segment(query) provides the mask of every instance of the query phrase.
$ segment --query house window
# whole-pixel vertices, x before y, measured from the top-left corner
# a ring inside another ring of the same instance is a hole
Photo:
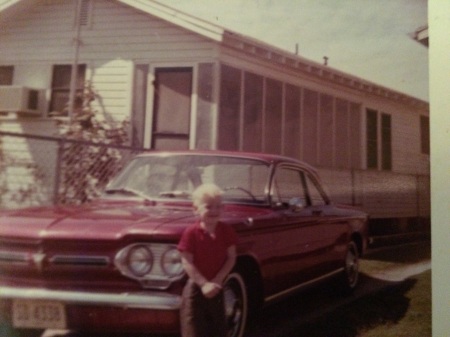
[[[429,117],[425,116],[420,116],[420,124],[421,144],[421,153],[424,154],[430,154],[430,132]]]
[[[12,66],[0,66],[0,85],[12,85],[13,83],[14,67]]]
[[[367,151],[367,167],[375,169],[392,170],[392,143],[391,116],[372,109],[366,109]]]
[[[70,93],[70,88],[72,69],[72,65],[55,65],[53,68],[52,85],[52,89],[50,107],[50,112],[56,114],[60,116],[68,116],[68,105]],[[85,79],[86,65],[82,64],[83,65],[78,65],[77,75],[76,88],[77,95],[82,94],[84,86]],[[75,100],[76,107],[80,106],[82,102]]]
[[[378,126],[377,111],[369,109],[367,109],[366,119],[367,125],[366,129],[367,133],[367,168],[378,168]]]
[[[392,143],[391,136],[391,116],[387,114],[381,114],[381,142],[382,150],[381,148],[382,168],[384,170],[392,170],[392,146],[391,141]]]

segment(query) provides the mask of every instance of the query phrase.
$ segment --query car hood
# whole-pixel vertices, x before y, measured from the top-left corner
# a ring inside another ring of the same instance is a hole
[[[179,206],[153,205],[130,203],[95,203],[86,206],[68,207],[44,207],[6,212],[0,216],[0,237],[14,239],[31,239],[40,240],[51,239],[92,240],[106,241],[124,239],[128,236],[138,237],[142,235],[148,236],[157,234],[161,236],[178,237],[187,225],[195,221],[195,216],[190,206]]]
[[[141,237],[148,240],[150,236],[159,241],[178,241],[182,233],[187,226],[198,220],[193,212],[191,203],[177,204],[122,202],[95,202],[87,205],[67,207],[61,206],[32,208],[5,212],[0,213],[0,240],[41,240],[102,241],[137,240]],[[237,231],[244,231],[249,229],[249,219],[268,215],[270,211],[260,208],[248,206],[226,206],[220,219],[234,226]]]

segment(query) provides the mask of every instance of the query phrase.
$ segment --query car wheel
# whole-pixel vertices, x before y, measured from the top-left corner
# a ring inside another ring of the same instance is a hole
[[[345,293],[351,293],[356,287],[358,283],[359,279],[359,253],[356,245],[353,241],[349,243],[344,263],[344,270],[342,276],[342,281],[343,289]]]
[[[227,337],[243,337],[248,311],[248,301],[245,283],[241,275],[237,272],[233,272],[228,277],[225,283],[224,290],[225,309],[228,331]]]

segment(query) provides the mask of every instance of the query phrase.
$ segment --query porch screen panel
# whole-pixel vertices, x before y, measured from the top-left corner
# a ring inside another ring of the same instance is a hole
[[[284,143],[284,154],[288,156],[300,159],[300,147],[301,143],[300,141],[301,137],[300,124],[301,89],[293,85],[287,84],[285,87],[285,111],[284,130],[285,134]]]
[[[262,149],[262,118],[263,96],[263,77],[250,73],[246,72],[244,82],[244,118],[243,141],[243,151],[249,151],[260,152]]]
[[[281,128],[282,122],[282,83],[271,79],[266,79],[265,109],[264,138],[265,147],[264,151],[268,153],[281,154],[281,142],[282,132]]]
[[[348,101],[340,99],[336,99],[335,124],[336,125],[335,132],[335,163],[336,167],[341,168],[348,168],[350,160],[350,143],[349,126]]]
[[[304,110],[303,131],[302,135],[303,153],[303,160],[313,165],[317,164],[317,160],[318,138],[317,136],[318,132],[318,101],[319,101],[317,92],[311,90],[305,89],[303,99]]]
[[[211,149],[212,145],[213,132],[215,132],[213,129],[213,101],[212,103],[213,89],[214,65],[211,63],[200,63],[198,69],[198,87],[197,116],[196,135],[195,148],[200,149]]]
[[[241,88],[241,71],[230,66],[222,65],[221,68],[220,95],[220,104],[218,130],[218,148],[222,150],[239,150],[240,128],[240,114]]]
[[[354,103],[350,103],[349,108],[349,114],[350,136],[350,146],[351,168],[359,169],[362,168],[362,145],[361,137],[362,133],[361,127],[361,108],[360,104]]]
[[[319,145],[319,165],[327,167],[333,167],[333,101],[333,97],[325,94],[320,94],[320,108]]]

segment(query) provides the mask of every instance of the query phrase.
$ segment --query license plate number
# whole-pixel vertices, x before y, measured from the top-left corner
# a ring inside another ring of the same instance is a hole
[[[13,325],[18,328],[32,328],[55,329],[66,329],[66,315],[63,303],[43,301],[19,300],[15,300],[12,307],[13,315]]]

